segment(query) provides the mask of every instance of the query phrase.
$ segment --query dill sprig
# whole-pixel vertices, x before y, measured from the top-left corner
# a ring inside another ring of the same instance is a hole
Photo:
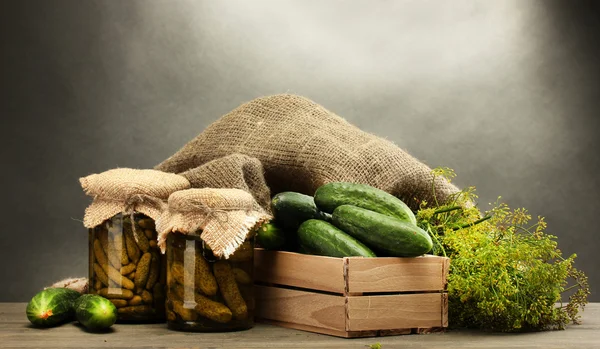
[[[474,187],[468,187],[453,195],[444,203],[439,203],[435,196],[433,204],[423,201],[417,213],[418,224],[430,234],[434,243],[432,254],[446,256],[451,259],[448,283],[450,327],[475,328],[494,331],[511,332],[563,329],[570,323],[579,323],[579,312],[583,310],[590,292],[587,278],[584,273],[574,267],[575,254],[564,258],[557,244],[557,237],[544,232],[547,226],[543,217],[538,217],[534,224],[530,214],[523,208],[512,210],[498,198],[490,210],[482,214],[475,204],[477,197]],[[440,175],[450,181],[456,175],[450,168],[433,169],[434,180]],[[562,304],[562,296],[566,292],[570,293],[567,304]]]

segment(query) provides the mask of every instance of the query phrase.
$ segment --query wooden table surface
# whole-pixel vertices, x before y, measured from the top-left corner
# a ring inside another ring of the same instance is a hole
[[[455,331],[422,335],[345,339],[261,324],[248,331],[221,333],[185,333],[168,330],[165,324],[139,325],[114,325],[112,332],[99,334],[89,333],[74,322],[50,329],[32,328],[25,314],[26,303],[0,303],[0,348],[83,348],[87,349],[102,348],[242,348],[360,348],[365,349],[378,341],[383,349],[396,348],[418,348],[435,349],[464,348],[541,348],[548,349],[561,348],[596,349],[600,348],[600,303],[589,304],[583,314],[583,325],[571,325],[568,330],[521,334],[493,334],[474,331]]]

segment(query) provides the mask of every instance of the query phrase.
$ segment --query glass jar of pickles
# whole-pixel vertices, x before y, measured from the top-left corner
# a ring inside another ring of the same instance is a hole
[[[217,258],[197,234],[186,235],[175,233],[170,233],[167,239],[167,300],[166,307],[168,327],[175,330],[207,332],[241,330],[252,328],[254,324],[253,261],[254,253],[254,238],[249,238],[228,258]]]
[[[243,190],[230,188],[195,188],[174,192],[169,196],[167,207],[157,220],[158,244],[162,251],[166,251],[167,259],[167,293],[166,312],[168,328],[176,330],[206,332],[241,330],[252,328],[254,324],[253,266],[254,260],[254,242],[256,230],[263,224],[273,218],[258,205],[250,193]]]
[[[89,229],[90,255],[89,263],[90,267],[89,276],[90,293],[97,294],[109,299],[117,308],[119,322],[160,322],[165,320],[165,308],[166,260],[157,246],[157,234],[155,229],[154,220],[140,213],[130,215],[118,214],[107,220],[102,224]]]
[[[108,299],[117,307],[118,313],[117,322],[165,322],[165,313],[166,257],[158,246],[157,232],[154,219],[160,216],[171,193],[189,188],[190,184],[187,179],[179,175],[152,170],[118,168],[80,178],[81,186],[86,194],[93,198],[92,203],[86,208],[83,222],[89,233],[89,293],[98,294]]]

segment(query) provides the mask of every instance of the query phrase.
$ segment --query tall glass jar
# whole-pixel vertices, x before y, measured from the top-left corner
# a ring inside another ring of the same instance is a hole
[[[140,213],[132,215],[118,214],[89,230],[89,293],[100,295],[108,299],[117,307],[118,315],[117,321],[139,323],[162,322],[165,318],[166,259],[157,246],[157,233],[155,229],[154,220]]]
[[[226,259],[216,258],[211,251],[197,235],[186,235],[172,232],[167,239],[167,300],[166,305],[168,328],[176,330],[204,332],[243,330],[254,327],[253,259],[254,255],[254,238],[248,238],[233,255]]]

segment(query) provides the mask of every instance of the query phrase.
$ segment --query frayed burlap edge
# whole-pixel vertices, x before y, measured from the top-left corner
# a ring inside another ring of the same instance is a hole
[[[186,178],[179,175],[155,170],[145,169],[117,168],[97,174],[92,174],[79,179],[82,188],[86,195],[93,197],[92,203],[86,208],[83,223],[86,228],[92,228],[99,225],[119,213],[128,214],[139,212],[155,220],[159,217],[161,212],[166,208],[166,201],[171,193],[189,188],[190,184]]]
[[[135,212],[141,213],[155,220],[159,218],[161,213],[166,207],[166,203],[159,199],[153,199],[151,203],[141,203],[130,205],[126,203],[120,203],[110,200],[105,200],[97,197],[86,209],[85,211],[83,223],[86,228],[92,228],[102,224],[105,220],[109,219],[119,213],[128,214]]]
[[[271,215],[261,210],[255,210],[255,200],[248,192],[238,189],[226,189],[205,188],[201,189],[190,189],[173,193],[169,199],[167,207],[156,221],[156,227],[158,234],[158,244],[164,254],[166,250],[166,241],[169,234],[176,233],[199,236],[212,251],[215,256],[227,258],[236,251],[239,247],[254,231],[257,227],[273,218]],[[220,206],[207,197],[212,193],[222,201],[225,197],[237,196],[238,202],[244,202],[244,207]],[[198,203],[194,203],[194,193],[204,197],[205,201]],[[190,206],[176,207],[176,200]],[[184,199],[188,194],[188,200]]]

